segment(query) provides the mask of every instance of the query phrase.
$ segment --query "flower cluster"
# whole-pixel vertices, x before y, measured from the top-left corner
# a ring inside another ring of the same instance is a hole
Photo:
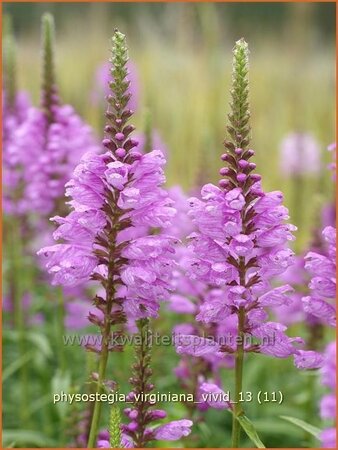
[[[309,252],[305,257],[305,268],[312,277],[309,284],[310,295],[302,298],[304,310],[316,318],[316,320],[325,325],[332,327],[336,327],[336,310],[335,306],[336,286],[336,229],[330,226],[323,229],[323,236],[327,246],[324,252],[320,253],[316,252]],[[320,411],[322,419],[327,420],[331,420],[335,419],[336,397],[335,391],[336,385],[336,343],[332,342],[328,346],[324,354],[324,362],[321,370],[322,380],[322,384],[330,389],[331,393],[324,396],[321,401],[320,406]],[[323,447],[328,448],[336,448],[336,437],[335,428],[327,428],[320,435]]]
[[[336,294],[336,230],[332,227],[326,227],[323,231],[323,237],[327,244],[327,250],[324,255],[316,252],[309,252],[305,257],[305,268],[312,277],[309,285],[310,295],[302,298],[305,311],[320,319],[322,323],[335,327],[336,325],[336,312],[334,299]]]
[[[6,214],[16,214],[18,198],[20,195],[20,185],[21,173],[20,162],[13,151],[13,144],[15,144],[15,133],[19,126],[25,121],[30,104],[27,96],[25,92],[20,92],[16,95],[14,108],[10,107],[6,98],[6,94],[3,95],[3,138],[2,142],[3,146],[3,184],[4,188],[3,203],[3,207]]]
[[[132,114],[128,106],[130,96],[127,64],[128,56],[124,35],[116,31],[113,38],[113,44],[111,93],[108,97],[109,108],[106,114],[108,123],[105,129],[106,136],[103,140],[103,146],[109,150],[101,154],[87,153],[75,169],[72,178],[66,185],[66,194],[70,199],[71,212],[65,217],[58,216],[53,219],[58,225],[53,238],[61,242],[38,251],[47,257],[46,267],[53,276],[53,283],[71,287],[79,285],[90,279],[99,281],[104,289],[105,297],[97,295],[93,301],[98,310],[89,313],[88,320],[100,327],[103,338],[100,348],[87,348],[100,354],[104,362],[109,352],[121,350],[110,346],[111,327],[124,323],[126,318],[136,320],[140,328],[142,321],[157,316],[160,300],[167,298],[174,261],[175,245],[178,239],[157,231],[169,226],[175,214],[172,200],[161,186],[165,181],[163,166],[165,162],[163,154],[157,150],[144,154],[137,151],[138,142],[129,136],[135,128],[127,123]],[[149,439],[144,426],[137,433],[136,444]],[[93,422],[88,444],[93,446],[96,436],[97,422]],[[138,365],[135,377],[141,380],[144,374]],[[169,435],[171,430],[164,428],[163,433],[155,431],[156,436]],[[137,404],[134,408],[142,415],[142,423],[147,420]],[[101,371],[98,383],[102,383],[105,375]],[[186,435],[184,430],[180,436]]]
[[[179,245],[175,255],[177,265],[174,271],[172,280],[173,292],[169,298],[168,306],[169,310],[184,317],[184,322],[174,326],[173,331],[174,335],[193,335],[198,339],[203,336],[207,336],[217,339],[224,337],[225,330],[222,324],[197,322],[194,319],[202,304],[222,294],[222,290],[214,288],[201,280],[191,279],[183,268],[193,256],[192,250],[185,245]],[[179,380],[182,388],[200,400],[197,404],[187,403],[186,408],[191,409],[196,408],[203,412],[211,406],[203,399],[201,394],[206,388],[211,389],[212,384],[216,390],[221,385],[220,368],[233,366],[233,356],[228,356],[212,354],[202,355],[198,358],[183,353],[178,365],[174,370],[176,376]],[[194,231],[195,227],[188,216],[189,204],[187,200],[187,195],[177,186],[169,189],[169,194],[174,201],[177,212],[176,219],[168,231],[181,240]]]
[[[228,130],[232,140],[225,141],[226,153],[221,157],[229,165],[221,169],[220,174],[227,178],[220,181],[220,188],[209,183],[203,187],[201,193],[202,199],[192,198],[190,202],[191,209],[190,214],[198,230],[189,236],[190,245],[194,255],[187,263],[187,270],[192,278],[206,283],[221,291],[202,304],[195,320],[208,324],[215,323],[231,326],[235,324],[235,333],[239,338],[242,352],[257,352],[281,358],[293,355],[297,368],[317,368],[321,361],[320,355],[299,349],[296,344],[303,344],[302,339],[287,337],[285,325],[269,321],[266,308],[290,303],[288,294],[294,291],[289,285],[272,288],[271,282],[274,277],[283,273],[293,262],[293,253],[286,244],[294,239],[292,233],[296,227],[285,223],[288,218],[288,211],[283,205],[283,194],[278,191],[264,193],[260,183],[260,176],[252,173],[257,166],[250,160],[254,154],[254,150],[248,149],[249,135],[247,103],[247,44],[240,40],[236,45],[234,53],[234,79],[232,113],[229,117],[230,123]],[[239,350],[235,339],[221,345],[214,341],[203,340],[200,346],[195,345],[194,337],[187,335],[177,346],[177,352],[196,355],[209,354],[234,353]],[[243,342],[248,334],[259,342]]]
[[[155,316],[159,307],[158,300],[165,298],[168,286],[168,276],[172,262],[173,246],[176,240],[168,236],[153,235],[140,237],[127,241],[123,238],[130,227],[132,232],[137,226],[160,227],[166,226],[175,212],[171,201],[164,190],[160,187],[164,180],[162,167],[165,162],[162,154],[157,151],[144,155],[134,152],[120,159],[109,152],[100,155],[86,154],[74,171],[73,179],[66,185],[66,195],[70,197],[71,213],[64,218],[57,215],[53,220],[59,225],[53,237],[64,242],[40,250],[39,254],[44,254],[48,257],[47,268],[54,278],[53,283],[72,287],[94,278],[100,279],[104,285],[111,281],[108,272],[114,270],[113,275],[115,285],[120,284],[124,289],[118,294],[124,297],[124,312],[136,319],[143,317]],[[115,267],[111,267],[107,250],[112,243],[108,236],[114,237],[115,245],[114,255]]]
[[[90,127],[86,125],[69,105],[53,106],[53,119],[51,123],[43,110],[31,107],[27,112],[27,118],[14,130],[12,142],[8,147],[11,166],[19,168],[15,186],[22,186],[22,194],[15,209],[18,214],[26,214],[30,212],[47,215],[54,211],[59,209],[57,204],[64,193],[64,185],[69,179],[72,171],[83,154],[88,151],[98,151]]]
[[[182,420],[172,421],[166,424],[158,426],[152,429],[148,427],[146,434],[147,442],[154,440],[167,441],[175,441],[190,434],[190,429],[192,425],[192,421],[183,418]],[[129,436],[130,433],[134,434],[135,430],[134,431],[122,432],[121,439],[121,448],[135,448],[134,444]],[[100,448],[111,448],[110,442],[108,441],[109,433],[102,433],[102,438],[98,440],[97,447]],[[165,418],[165,411],[161,410],[153,410],[148,418],[149,422]],[[130,429],[135,428],[135,421],[135,419],[129,427]],[[127,411],[126,414],[133,415],[134,410]]]
[[[15,104],[11,105],[5,90],[3,93],[3,102],[2,106],[3,120],[3,136],[2,140],[5,151],[7,146],[11,142],[13,138],[13,134],[17,128],[25,119],[27,115],[27,112],[30,106],[30,101],[27,93],[23,91],[19,91],[15,96],[14,103]],[[4,157],[7,153],[6,150]]]
[[[47,217],[56,211],[63,212],[61,207],[64,190],[64,186],[71,176],[73,170],[83,154],[88,151],[95,152],[99,151],[89,126],[85,124],[70,105],[60,105],[55,81],[53,61],[54,47],[54,25],[53,18],[47,14],[42,19],[43,55],[43,73],[41,107],[22,108],[21,117],[24,113],[24,120],[16,120],[15,125],[11,125],[11,138],[6,148],[6,164],[10,169],[11,176],[10,183],[11,190],[20,190],[20,195],[16,202],[8,205],[13,212],[20,215],[26,215],[30,213],[36,213],[40,216]]]

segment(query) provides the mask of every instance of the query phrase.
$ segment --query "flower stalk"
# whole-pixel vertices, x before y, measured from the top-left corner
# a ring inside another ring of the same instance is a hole
[[[248,95],[249,95],[248,82],[248,45],[242,37],[236,44],[233,53],[233,69],[230,111],[228,118],[230,124],[226,127],[230,138],[224,144],[232,163],[228,164],[236,175],[240,170],[239,160],[245,161],[243,157],[248,147],[250,136],[250,128],[249,121],[250,117]],[[243,379],[244,349],[245,322],[246,318],[245,308],[242,306],[237,310],[238,324],[238,341],[235,356],[235,391],[234,396],[235,402],[233,408],[232,443],[232,448],[238,448],[240,443],[240,435],[241,427],[237,418],[242,412],[240,397],[242,389]],[[246,287],[246,272],[245,257],[240,257],[238,266],[240,286]],[[246,209],[249,205],[248,198],[245,196],[246,204],[241,212],[242,226],[242,233],[246,235]],[[234,188],[239,187],[243,183],[236,178],[231,179]],[[241,149],[243,156],[238,154],[235,149]]]
[[[87,152],[73,172],[73,178],[66,184],[66,195],[73,199],[69,202],[73,210],[65,217],[58,216],[53,219],[59,226],[53,238],[62,242],[41,249],[38,253],[47,257],[46,267],[53,276],[53,283],[71,287],[82,284],[90,279],[100,283],[105,293],[103,297],[94,297],[95,312],[89,311],[88,320],[100,328],[101,345],[86,345],[87,350],[100,354],[98,375],[94,377],[96,382],[97,399],[107,385],[106,374],[110,351],[122,351],[123,345],[111,343],[112,326],[118,326],[115,332],[119,335],[125,331],[121,327],[128,319],[142,324],[142,334],[145,320],[158,316],[161,300],[167,299],[174,265],[173,256],[177,239],[162,233],[154,234],[149,231],[169,227],[176,212],[171,199],[161,187],[165,181],[162,166],[166,163],[163,154],[158,149],[145,154],[135,150],[140,142],[129,137],[135,128],[127,122],[133,113],[129,106],[131,97],[127,66],[128,54],[125,36],[115,29],[112,47],[110,93],[107,97],[108,107],[104,138],[102,144],[106,149],[105,153]],[[173,421],[153,429],[143,427],[151,422],[166,417],[165,410],[150,410],[148,415],[140,414],[142,422],[136,438],[138,443],[146,440],[176,440],[189,434],[192,422],[188,420]],[[101,405],[98,400],[94,406],[88,442],[89,449],[95,447],[100,421]],[[147,365],[147,354],[142,346],[141,357],[141,386],[153,390],[144,382],[150,375]],[[130,423],[127,431],[136,431],[139,423]],[[136,408],[127,415],[132,420],[138,416]],[[123,434],[123,438],[133,445],[129,436]],[[148,406],[141,406],[143,411],[147,411]]]
[[[140,319],[137,324],[140,340],[139,344],[135,346],[136,360],[135,364],[133,366],[133,373],[130,381],[133,386],[133,391],[136,396],[140,396],[140,400],[135,400],[134,403],[135,412],[133,413],[138,416],[129,425],[129,429],[127,431],[132,438],[137,448],[141,448],[145,447],[148,441],[145,431],[146,431],[147,417],[150,406],[148,402],[143,400],[143,394],[151,392],[154,386],[150,382],[150,378],[152,374],[152,369],[150,368],[151,352],[149,319]],[[136,429],[132,430],[134,426]]]
[[[107,280],[103,282],[106,292],[103,325],[101,330],[102,336],[102,347],[100,352],[97,390],[98,394],[103,392],[107,365],[110,349],[109,347],[111,335],[112,319],[112,310],[114,305],[119,308],[119,303],[115,297],[116,292],[115,281],[117,268],[122,264],[116,257],[118,253],[116,248],[117,236],[120,218],[123,213],[117,206],[116,201],[116,197],[107,191],[107,195],[110,200],[110,207],[107,212],[110,217],[110,221],[105,228],[104,236],[99,239],[105,242],[107,247],[108,265],[108,275]],[[128,54],[125,36],[116,30],[112,39],[112,56],[111,60],[112,66],[111,72],[114,80],[110,83],[112,94],[108,96],[109,107],[106,115],[109,122],[105,129],[106,133],[110,136],[109,144],[115,151],[119,145],[119,132],[121,135],[127,120],[131,114],[123,114],[129,99],[129,95],[127,91],[129,83],[126,79],[128,73],[126,66],[128,59]],[[96,401],[94,407],[88,442],[88,448],[93,448],[95,445],[101,413],[101,402]],[[123,313],[120,317],[115,317],[115,324],[124,321]]]

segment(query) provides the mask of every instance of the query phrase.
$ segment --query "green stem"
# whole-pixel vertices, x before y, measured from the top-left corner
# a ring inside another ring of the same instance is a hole
[[[57,346],[59,354],[59,361],[60,365],[59,366],[62,373],[65,373],[67,367],[66,362],[65,347],[63,342],[63,338],[65,334],[64,318],[65,314],[65,309],[63,292],[61,287],[57,289],[57,312],[56,317],[57,339]],[[59,341],[62,340],[62,342]]]
[[[243,307],[240,307],[238,314],[238,338],[239,336],[237,347],[235,361],[235,401],[233,409],[232,436],[232,448],[239,448],[241,426],[237,418],[242,412],[242,408],[240,402],[242,389],[243,377],[244,346],[244,332],[245,312]]]
[[[107,288],[107,308],[104,320],[104,324],[102,334],[102,349],[100,354],[98,374],[98,379],[96,393],[99,394],[103,394],[103,383],[105,379],[109,352],[109,344],[111,332],[111,314],[115,293],[115,289],[112,281],[110,281]],[[87,448],[96,448],[96,441],[101,413],[101,402],[96,399],[93,412]],[[108,279],[113,280],[113,274],[112,276],[113,267],[111,264],[108,271]]]
[[[101,402],[96,400],[94,408],[89,436],[87,448],[96,448],[96,438],[98,431],[99,424],[101,413]],[[103,393],[103,382],[105,378],[107,364],[108,358],[108,346],[104,344],[100,358],[99,367],[99,376],[97,388],[96,392],[100,394]]]
[[[115,300],[116,281],[117,283],[116,273],[121,265],[120,255],[116,248],[117,234],[120,229],[120,222],[123,212],[118,209],[117,202],[118,196],[107,191],[107,206],[109,210],[110,219],[107,224],[105,230],[105,245],[108,251],[108,262],[107,260],[108,271],[107,282],[102,283],[106,291],[106,304],[105,309],[104,322],[101,326],[102,344],[99,362],[99,374],[97,388],[97,393],[100,394],[103,390],[109,353],[112,322],[114,325],[124,322],[124,317],[118,317],[118,312],[112,320],[112,310],[113,304],[120,304]],[[112,66],[111,71],[114,81],[110,85],[112,95],[108,101],[111,109],[107,113],[108,120],[114,125],[109,128],[121,131],[132,112],[125,109],[129,97],[127,91],[130,82],[126,81],[127,73],[126,65],[128,60],[128,51],[126,46],[125,37],[123,34],[115,30],[112,40],[112,56],[111,60]],[[101,402],[96,400],[94,407],[87,448],[91,448],[95,447],[101,412]],[[123,122],[121,119],[124,112],[127,112],[128,118]],[[117,141],[112,139],[110,143],[117,145]],[[110,133],[110,137],[114,138],[114,133]]]
[[[13,218],[12,239],[13,263],[11,276],[13,276],[13,289],[14,311],[14,322],[15,328],[18,334],[18,347],[20,358],[24,357],[26,353],[25,333],[27,330],[24,319],[24,310],[22,302],[24,291],[22,274],[23,274],[22,260],[23,256],[22,247],[22,242],[20,224],[15,217]],[[20,370],[20,383],[21,387],[20,404],[20,409],[19,414],[21,423],[24,427],[28,427],[26,422],[29,416],[28,409],[28,378],[27,365],[23,364]]]
[[[233,71],[231,95],[231,110],[228,116],[229,122],[227,129],[230,139],[225,141],[225,145],[235,162],[234,167],[235,172],[238,173],[238,161],[240,157],[235,153],[235,148],[239,148],[245,151],[248,147],[250,140],[250,126],[249,122],[250,116],[248,96],[249,92],[248,72],[249,68],[248,52],[248,46],[243,38],[236,42],[233,54]],[[232,448],[239,448],[240,442],[241,426],[237,418],[243,413],[241,405],[242,395],[243,374],[245,325],[245,306],[240,306],[237,313],[238,321],[238,338],[235,359],[235,391],[233,409],[232,436]],[[242,234],[248,234],[247,212],[251,204],[244,187],[243,193],[246,201],[246,204],[241,213],[242,225]],[[240,281],[239,285],[247,289],[246,280],[246,269],[245,258],[241,256],[239,259],[239,264],[238,269]]]
[[[151,350],[151,344],[149,341],[149,335],[150,331],[149,324],[149,319],[140,319],[137,324],[141,340],[140,344],[136,349],[137,361],[133,376],[133,378],[138,380],[137,386],[135,386],[135,391],[140,394],[147,391],[147,383],[149,382],[152,372],[150,368]],[[136,448],[143,448],[147,446],[147,440],[145,434],[146,425],[144,420],[149,407],[149,403],[142,400],[134,404],[134,406],[138,412],[137,423],[138,421],[138,428],[135,434],[134,442]]]

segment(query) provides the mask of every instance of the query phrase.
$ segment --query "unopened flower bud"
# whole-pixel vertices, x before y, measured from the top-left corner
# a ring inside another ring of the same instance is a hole
[[[248,167],[249,166],[249,162],[243,159],[241,159],[238,163],[239,167],[242,169],[244,169]]]
[[[225,167],[224,167],[222,168],[221,168],[219,172],[221,174],[219,175],[225,176],[229,174],[229,168]]]
[[[230,185],[229,181],[224,179],[223,179],[219,181],[219,186],[222,188],[228,188]]]
[[[140,152],[134,151],[132,152],[130,152],[129,155],[134,161],[139,160],[142,158],[142,154]]]
[[[250,178],[254,181],[256,182],[261,180],[261,176],[258,174],[254,174],[250,175]]]
[[[115,152],[116,156],[120,157],[118,158],[122,158],[126,155],[126,151],[125,149],[120,147],[121,148],[118,148]]]
[[[163,410],[157,409],[159,410],[154,410],[149,413],[149,415],[152,421],[153,420],[162,419],[166,417],[167,415],[167,413]]]
[[[132,432],[137,430],[138,426],[138,423],[134,421],[130,422],[127,426],[127,429]]]
[[[102,145],[108,148],[112,147],[111,146],[111,140],[107,138],[106,138],[102,140]]]
[[[135,410],[131,410],[128,415],[131,420],[133,420],[137,418],[138,416],[138,411],[134,409]]]
[[[125,137],[123,133],[118,132],[118,133],[115,134],[115,139],[119,141],[123,141]]]
[[[247,176],[245,174],[241,173],[237,175],[236,178],[239,183],[243,183],[246,180]]]

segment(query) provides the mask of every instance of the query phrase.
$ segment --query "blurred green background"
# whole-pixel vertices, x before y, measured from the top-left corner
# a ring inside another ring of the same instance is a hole
[[[167,180],[169,185],[180,184],[187,190],[202,182],[217,182],[230,95],[232,48],[237,39],[244,37],[249,44],[251,53],[250,70],[252,125],[252,145],[256,152],[256,162],[266,190],[282,189],[292,213],[291,220],[301,226],[298,235],[298,251],[307,245],[312,227],[318,218],[320,205],[331,200],[333,195],[332,177],[326,167],[331,158],[325,147],[335,140],[335,3],[200,3],[158,4],[108,3],[68,4],[46,3],[4,3],[4,12],[12,16],[18,47],[18,86],[29,91],[35,103],[39,101],[40,73],[40,20],[42,12],[51,11],[55,16],[57,37],[56,72],[62,100],[73,105],[94,128],[99,138],[103,135],[104,104],[93,104],[91,98],[96,70],[109,57],[110,37],[115,26],[127,35],[132,61],[136,64],[140,81],[140,104],[134,122],[140,131],[144,130],[147,114],[151,115],[153,125],[161,136],[168,150]],[[54,391],[68,384],[67,378],[59,378],[54,353],[58,340],[57,331],[47,325],[53,322],[53,306],[45,301],[48,290],[47,286],[35,288],[35,309],[44,311],[46,322],[32,337],[32,348],[26,361],[18,361],[10,351],[14,338],[9,329],[3,342],[8,345],[4,362],[6,382],[11,382],[10,389],[5,389],[5,444],[43,447],[65,445],[66,439],[62,433],[65,428],[64,409],[56,409],[51,403],[51,379]],[[289,362],[254,356],[247,364],[245,389],[282,390],[287,398],[278,409],[274,404],[259,405],[255,402],[247,406],[248,416],[252,418],[264,442],[270,447],[306,447],[319,445],[300,430],[278,419],[279,414],[296,416],[320,426],[316,410],[320,388],[311,373],[300,373]],[[301,186],[282,176],[279,166],[279,150],[282,139],[290,132],[311,133],[318,141],[321,149],[323,166],[320,175],[304,177]],[[192,437],[173,446],[223,447],[229,441],[230,415],[226,412],[208,411],[206,421],[196,425]],[[173,349],[159,347],[154,350],[155,373],[158,390],[177,391],[177,384],[171,370],[179,360]],[[17,404],[23,403],[16,388],[16,371],[29,361],[28,416],[25,426],[20,422]],[[85,352],[75,346],[66,349],[73,380],[85,383]],[[114,373],[119,380],[126,379],[131,348],[125,355],[114,355]],[[184,417],[184,406],[176,404],[166,405],[171,419]],[[157,330],[165,334],[177,318],[168,315],[165,321],[157,324]],[[231,388],[232,377],[225,373],[225,387]],[[108,419],[106,409],[102,419]],[[295,329],[293,335],[303,331]],[[251,446],[247,440],[242,445]],[[302,194],[296,197],[297,189]]]

